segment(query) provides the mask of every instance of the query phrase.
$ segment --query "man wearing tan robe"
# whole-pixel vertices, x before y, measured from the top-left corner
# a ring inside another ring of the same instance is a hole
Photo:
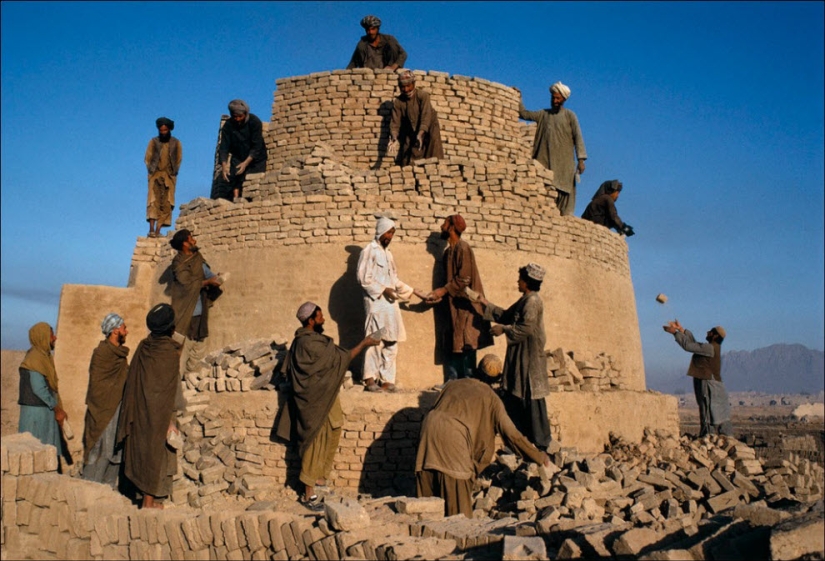
[[[115,441],[124,387],[129,368],[128,361],[129,348],[124,345],[128,331],[124,321],[118,314],[110,313],[104,319],[101,326],[104,338],[93,352],[89,368],[89,380],[86,399],[87,408],[83,440],[84,456],[83,478],[116,487],[121,454],[120,450],[115,451]]]
[[[171,433],[179,433],[176,420],[176,412],[183,402],[179,372],[179,346],[172,338],[175,326],[174,310],[167,304],[159,304],[150,310],[145,321],[151,334],[141,341],[134,354],[125,385],[116,442],[123,443],[124,474],[143,495],[142,508],[164,508],[157,499],[168,496],[171,492],[173,475],[177,472],[177,459],[175,451],[166,444]]]
[[[148,174],[147,220],[149,224],[149,237],[159,237],[161,227],[171,226],[171,217],[175,202],[175,192],[176,182],[182,159],[182,146],[179,140],[171,136],[171,132],[174,128],[174,122],[166,117],[161,117],[155,120],[159,135],[151,139],[148,144],[144,159]]]
[[[468,518],[473,518],[472,499],[473,486],[478,475],[491,463],[495,450],[495,436],[499,433],[508,447],[535,462],[546,466],[549,462],[548,456],[536,448],[518,431],[508,415],[502,402],[488,384],[477,379],[466,378],[447,382],[432,409],[423,420],[415,467],[418,498],[434,496],[445,498],[445,516],[462,513]],[[488,382],[488,376],[480,373]]]
[[[339,392],[351,360],[367,347],[378,345],[381,340],[366,338],[350,351],[335,345],[330,337],[323,335],[323,325],[325,321],[321,308],[312,302],[305,302],[299,309],[296,316],[303,326],[296,331],[285,362],[286,373],[291,385],[292,393],[278,423],[277,435],[286,440],[296,439],[301,460],[300,482],[304,484],[304,492],[299,501],[311,511],[323,511],[323,504],[314,491],[316,485],[324,486],[330,474],[340,438],[344,419],[339,398]]]
[[[390,145],[387,149],[391,152],[397,149],[396,164],[403,166],[420,159],[444,157],[437,114],[430,101],[429,93],[415,87],[415,75],[408,70],[399,74],[398,83],[401,94],[393,100],[392,114],[390,126]]]
[[[484,291],[472,248],[460,237],[466,228],[466,223],[461,215],[456,214],[446,218],[441,226],[441,238],[448,241],[448,247],[444,254],[443,261],[447,279],[447,285],[436,289],[428,295],[428,302],[435,303],[447,295],[449,308],[450,320],[444,343],[446,345],[445,376],[447,380],[472,377],[477,361],[477,350],[490,346],[493,342],[490,333],[490,322],[484,320],[481,304],[470,302],[464,290],[468,288],[483,296]]]

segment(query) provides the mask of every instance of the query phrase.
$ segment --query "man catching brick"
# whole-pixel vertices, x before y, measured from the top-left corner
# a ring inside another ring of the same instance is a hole
[[[398,351],[398,343],[406,340],[406,333],[398,302],[399,299],[408,300],[414,294],[423,300],[427,297],[425,293],[406,284],[399,279],[394,259],[389,247],[396,230],[395,224],[390,218],[381,217],[377,220],[374,240],[362,249],[358,262],[357,277],[363,291],[363,298],[366,317],[365,329],[367,334],[381,331],[381,344],[366,350],[363,376],[366,391],[377,391],[381,389],[395,392],[396,370],[396,362]]]
[[[291,397],[278,425],[277,433],[279,437],[289,440],[294,432],[301,461],[300,481],[306,486],[300,502],[313,512],[323,510],[323,504],[314,491],[315,485],[324,485],[331,472],[343,425],[343,413],[339,398],[339,392],[350,362],[367,347],[378,345],[381,341],[367,337],[350,351],[335,345],[330,337],[323,335],[323,325],[325,321],[321,308],[312,302],[305,302],[298,310],[296,316],[302,326],[295,334],[285,362],[286,372],[292,388]]]
[[[673,334],[677,343],[686,351],[693,353],[687,375],[693,378],[693,384],[700,415],[700,437],[717,433],[729,436],[733,436],[728,395],[721,378],[721,345],[726,335],[725,329],[719,325],[706,332],[706,343],[696,342],[692,333],[681,325],[677,319],[663,326],[664,331]]]
[[[433,407],[423,421],[415,468],[417,497],[439,496],[445,500],[445,516],[463,514],[468,518],[473,518],[472,493],[476,477],[491,463],[495,450],[495,437],[498,432],[508,447],[540,465],[548,465],[550,461],[547,454],[537,449],[515,426],[509,417],[501,400],[489,385],[502,374],[501,359],[494,355],[487,355],[482,359],[475,374],[479,379],[466,378],[447,382]]]

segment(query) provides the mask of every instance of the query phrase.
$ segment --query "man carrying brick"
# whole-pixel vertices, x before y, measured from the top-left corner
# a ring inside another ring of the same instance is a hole
[[[612,228],[618,232],[629,237],[635,233],[633,228],[621,220],[617,212],[615,204],[624,185],[618,180],[608,180],[603,183],[594,195],[584,212],[582,218],[603,226],[609,229]]]
[[[365,330],[367,335],[381,331],[381,341],[379,345],[366,349],[363,376],[366,391],[395,391],[396,369],[396,362],[398,351],[398,343],[406,340],[406,333],[398,302],[399,299],[406,301],[414,294],[423,300],[427,297],[424,292],[407,285],[399,279],[394,259],[389,247],[396,230],[395,224],[390,218],[381,217],[377,220],[374,240],[362,249],[358,262],[357,277],[363,291],[363,299],[366,316]]]
[[[388,154],[397,150],[396,164],[405,166],[420,159],[435,158],[442,159],[444,155],[437,112],[431,104],[429,93],[415,87],[415,76],[411,71],[405,70],[399,73],[398,82],[400,93],[393,101],[390,126],[390,143],[388,147]]]
[[[221,277],[213,273],[200,252],[195,239],[188,229],[180,229],[170,241],[170,245],[178,252],[171,263],[172,279],[170,287],[172,309],[174,309],[176,321],[175,331],[185,339],[181,355],[181,368],[182,376],[197,369],[204,352],[205,342],[209,332],[208,327],[209,310],[215,300],[221,293],[220,286],[222,282]]]
[[[395,70],[405,65],[407,54],[398,42],[394,36],[379,33],[381,21],[378,17],[371,15],[363,17],[360,23],[366,34],[359,41],[346,69],[362,68]]]
[[[101,327],[104,338],[93,352],[89,368],[89,380],[86,399],[87,408],[83,438],[84,454],[83,479],[104,483],[116,488],[121,455],[121,450],[115,451],[115,441],[124,387],[129,368],[128,360],[129,348],[124,345],[128,332],[124,319],[115,313],[110,313],[103,320]]]
[[[462,379],[447,382],[433,407],[423,421],[415,468],[417,497],[439,496],[445,500],[445,516],[463,514],[468,518],[473,518],[472,493],[476,477],[492,462],[496,446],[495,439],[497,432],[509,448],[541,465],[548,465],[550,460],[547,454],[537,449],[515,426],[509,417],[501,400],[488,384],[496,380],[502,371],[501,359],[494,355],[487,355],[482,360],[476,373],[477,379]]]
[[[248,173],[261,173],[266,171],[267,151],[263,135],[263,124],[257,116],[251,113],[248,104],[242,100],[236,99],[228,103],[230,118],[223,125],[220,136],[219,155],[221,170],[213,185],[211,199],[223,198],[238,203],[243,191],[243,184]]]
[[[721,345],[726,335],[725,329],[719,325],[706,332],[706,343],[697,343],[692,333],[681,325],[677,319],[663,326],[664,331],[674,335],[676,341],[685,351],[693,353],[687,375],[693,378],[693,384],[700,415],[700,437],[711,434],[733,435],[728,395],[721,378]]]
[[[330,337],[323,335],[323,325],[325,321],[321,308],[312,302],[304,302],[295,314],[302,326],[296,332],[285,362],[286,373],[292,388],[292,394],[278,424],[277,435],[286,440],[296,439],[301,460],[300,482],[304,484],[304,493],[300,499],[301,504],[314,511],[323,510],[323,504],[314,491],[315,485],[325,485],[333,466],[333,462],[340,438],[344,419],[339,397],[339,392],[350,362],[367,347],[378,345],[381,341],[367,337],[350,351],[335,345]]]
[[[441,226],[441,238],[448,241],[448,246],[444,254],[443,262],[447,278],[447,284],[431,292],[426,299],[430,303],[438,303],[443,297],[448,296],[450,320],[442,341],[446,347],[445,378],[449,380],[468,377],[472,377],[477,361],[477,350],[493,345],[489,321],[483,320],[483,310],[480,303],[469,301],[464,288],[469,288],[476,293],[483,295],[483,287],[472,249],[461,237],[467,226],[465,221],[461,215],[455,214],[446,218]]]

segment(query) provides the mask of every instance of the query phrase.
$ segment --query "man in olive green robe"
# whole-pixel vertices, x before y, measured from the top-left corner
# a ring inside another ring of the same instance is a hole
[[[182,159],[182,145],[177,138],[172,137],[171,132],[174,128],[174,121],[162,116],[155,121],[159,135],[150,140],[146,150],[144,159],[148,174],[148,192],[146,217],[149,224],[149,237],[159,237],[161,227],[170,227],[172,213],[175,203],[175,194],[176,182]]]
[[[83,438],[84,454],[83,478],[116,487],[119,467],[121,459],[121,451],[115,449],[115,440],[124,387],[129,368],[128,361],[129,348],[124,345],[128,330],[123,318],[114,313],[109,313],[103,320],[101,328],[105,337],[93,352],[89,368],[89,380],[86,399],[87,408]]]
[[[526,111],[520,99],[519,106],[519,118],[537,122],[533,151],[533,158],[539,161],[544,167],[553,171],[554,175],[553,185],[558,191],[558,208],[563,216],[574,215],[575,204],[577,176],[584,172],[587,154],[579,123],[576,114],[563,106],[570,95],[570,88],[558,81],[550,87],[552,108],[535,111]]]
[[[380,340],[366,338],[350,351],[335,345],[330,337],[323,335],[323,325],[325,321],[321,308],[312,302],[306,302],[299,309],[296,316],[303,326],[296,331],[286,361],[286,372],[292,388],[291,397],[278,425],[277,435],[288,441],[295,435],[301,460],[301,470],[299,478],[305,487],[301,502],[311,510],[322,510],[323,506],[314,491],[315,485],[325,485],[333,466],[334,457],[337,450],[343,424],[343,413],[339,399],[339,392],[351,360],[367,347],[379,344]]]

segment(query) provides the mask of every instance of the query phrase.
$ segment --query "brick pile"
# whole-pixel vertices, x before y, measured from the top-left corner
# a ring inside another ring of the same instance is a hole
[[[590,359],[575,360],[576,353],[559,348],[555,350],[547,352],[547,367],[551,391],[588,391],[593,392],[623,390],[627,389],[626,384],[622,383],[621,370],[618,360],[603,352]]]
[[[272,339],[256,339],[230,345],[209,354],[204,358],[202,366],[197,370],[187,373],[184,379],[185,387],[190,390],[216,392],[248,391],[265,388],[273,389],[275,387],[270,383],[277,368],[286,355],[287,345]]]

